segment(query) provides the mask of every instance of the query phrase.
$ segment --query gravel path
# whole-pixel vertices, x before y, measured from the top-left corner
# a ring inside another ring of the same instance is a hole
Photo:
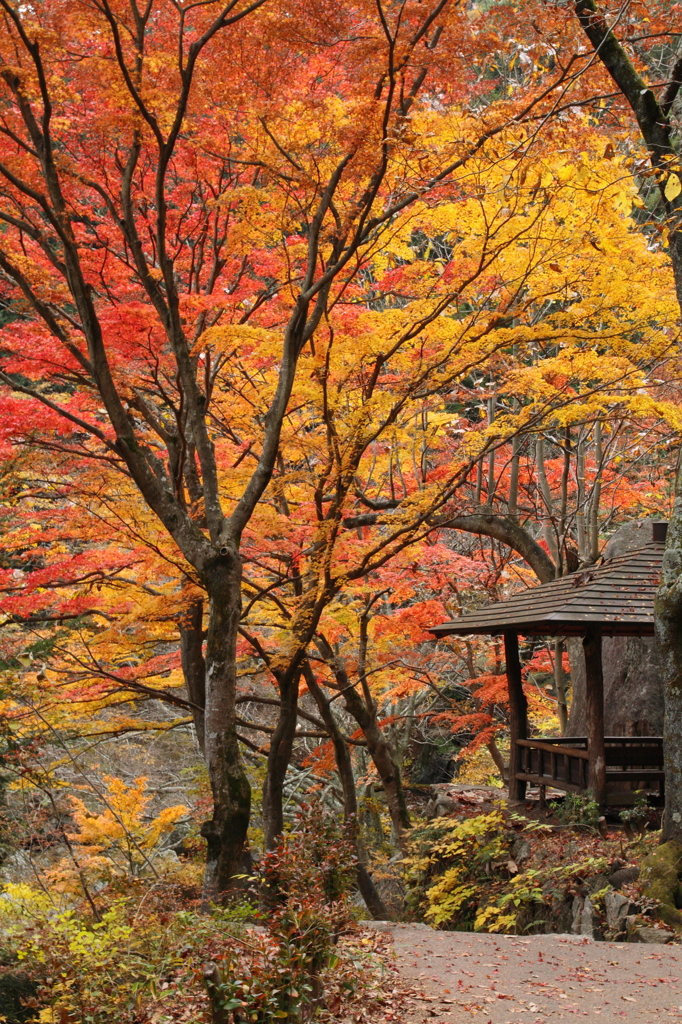
[[[424,925],[374,924],[392,932],[399,973],[417,994],[414,1011],[405,1007],[404,1024],[427,1020],[441,1024],[546,1024],[586,1018],[604,1024],[654,1024],[659,1021],[682,1021],[682,946],[670,946],[597,942],[576,936],[562,935],[522,937],[435,931]]]

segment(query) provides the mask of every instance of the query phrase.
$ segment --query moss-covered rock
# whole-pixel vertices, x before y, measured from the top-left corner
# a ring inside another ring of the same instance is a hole
[[[645,896],[659,902],[658,916],[667,924],[677,930],[682,930],[682,888],[679,875],[682,868],[682,846],[669,842],[660,846],[651,854],[642,861],[641,870],[642,889]]]

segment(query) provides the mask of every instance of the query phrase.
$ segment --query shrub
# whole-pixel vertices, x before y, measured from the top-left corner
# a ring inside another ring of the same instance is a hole
[[[0,967],[0,1019],[8,1024],[26,1024],[34,1018],[37,1001],[38,988],[34,980],[24,971],[14,969],[10,967]]]
[[[598,804],[587,796],[577,793],[567,793],[563,800],[550,802],[549,806],[557,820],[560,824],[581,826],[587,828],[597,829],[599,825],[600,810]]]
[[[317,806],[305,808],[278,848],[263,858],[258,877],[252,880],[253,899],[243,896],[228,907],[215,907],[207,914],[196,909],[199,893],[176,874],[173,880],[115,875],[90,901],[77,897],[72,886],[61,884],[49,891],[24,884],[6,885],[0,903],[0,931],[11,950],[10,956],[25,973],[21,983],[29,986],[41,1021],[87,1024],[136,1024],[144,1020],[173,1020],[181,1010],[186,1020],[203,1020],[208,1008],[202,968],[210,960],[221,974],[209,993],[226,1024],[259,1024],[280,1019],[293,1023],[311,1019],[321,1004],[324,985],[332,985],[336,996],[362,983],[356,966],[338,946],[339,935],[351,922],[349,896],[355,875],[352,845],[343,828]],[[259,929],[248,924],[255,919],[263,923]]]
[[[646,791],[636,791],[633,806],[624,809],[619,812],[619,817],[627,832],[635,834],[644,832],[649,823],[652,812],[649,806],[648,797]]]
[[[489,814],[476,816],[460,821],[444,818],[436,819],[424,827],[413,831],[410,841],[410,850],[414,854],[404,862],[406,869],[407,905],[413,913],[422,913],[425,919],[433,925],[468,930],[474,927],[481,894],[479,890],[482,882],[489,881],[494,869],[510,860],[513,834],[509,835],[501,811],[496,811]]]
[[[322,997],[324,972],[339,963],[335,948],[338,934],[351,923],[349,897],[355,874],[355,851],[347,826],[343,826],[316,801],[301,809],[293,829],[283,836],[277,848],[265,855],[260,865],[258,883],[269,934],[259,962],[266,962],[265,980],[252,972],[248,987],[239,979],[233,962],[228,967],[228,981],[223,981],[223,997],[231,1001],[242,999],[249,1011],[245,1019],[256,1022],[267,1021],[274,1015],[292,1021],[304,1020],[313,1014]],[[235,1021],[240,1020],[240,1010],[235,1006]]]
[[[553,867],[519,869],[512,857],[513,846],[518,837],[534,832],[547,832],[549,827],[496,811],[459,821],[441,817],[413,830],[409,841],[411,855],[405,861],[408,911],[412,917],[420,917],[435,927],[447,929],[518,933],[540,929],[551,917],[553,907],[565,899],[572,879],[601,872],[607,864],[603,858],[585,857],[578,861]]]

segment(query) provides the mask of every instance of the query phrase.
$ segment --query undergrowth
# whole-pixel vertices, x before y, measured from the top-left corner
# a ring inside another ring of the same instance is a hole
[[[363,989],[373,975],[361,943],[348,938],[353,926],[349,897],[353,870],[352,850],[342,828],[318,807],[304,809],[277,849],[265,857],[244,896],[228,906],[201,910],[199,890],[174,879],[128,878],[97,891],[94,910],[87,900],[28,884],[6,885],[0,901],[0,929],[11,968],[29,976],[37,993],[26,1002],[21,1019],[51,1024],[134,1024],[220,1020],[228,1024],[261,1024],[280,1019],[296,1024],[320,1014],[328,1003],[339,1005]],[[205,987],[206,963],[211,963],[219,970],[219,987]]]
[[[572,897],[572,883],[577,879],[597,875],[607,868],[605,857],[588,852],[571,861],[550,865],[521,867],[514,861],[513,849],[517,841],[551,832],[550,827],[497,811],[464,819],[437,818],[411,831],[409,855],[404,863],[408,914],[441,929],[516,933],[544,930],[557,903]]]

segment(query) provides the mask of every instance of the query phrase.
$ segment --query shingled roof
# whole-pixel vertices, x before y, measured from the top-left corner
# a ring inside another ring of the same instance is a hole
[[[509,630],[524,635],[544,635],[557,636],[582,635],[591,627],[599,627],[604,635],[654,635],[654,600],[660,579],[664,542],[652,542],[638,549],[616,556],[597,565],[514,595],[508,599],[463,614],[460,618],[428,628],[436,638],[449,635],[497,635]]]

